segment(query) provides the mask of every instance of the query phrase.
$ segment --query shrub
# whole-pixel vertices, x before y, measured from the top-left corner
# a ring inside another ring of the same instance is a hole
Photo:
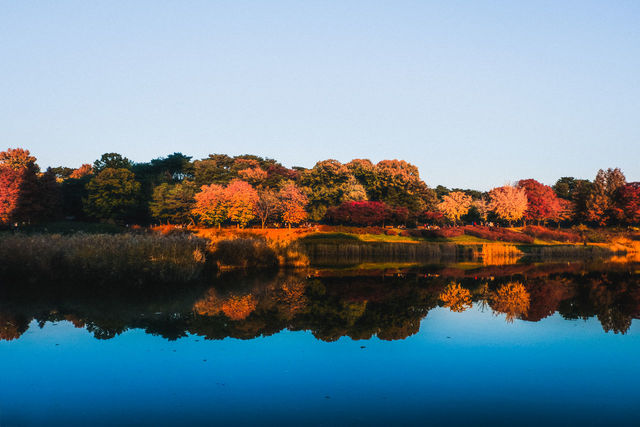
[[[524,230],[525,234],[544,240],[550,240],[564,242],[569,242],[573,243],[581,241],[580,235],[576,233],[560,230],[555,230],[540,226],[527,226]]]
[[[464,234],[488,240],[508,242],[531,244],[534,242],[534,237],[503,228],[492,228],[480,226],[466,226],[464,229]]]

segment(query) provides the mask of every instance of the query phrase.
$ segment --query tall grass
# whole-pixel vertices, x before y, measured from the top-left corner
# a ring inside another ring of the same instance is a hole
[[[57,234],[11,235],[0,238],[0,272],[3,277],[37,280],[42,278],[69,281],[89,279],[98,283],[165,282],[182,282],[194,279],[201,273],[206,261],[206,240],[188,236],[167,236],[132,234],[119,234],[115,235],[101,234],[88,235],[80,233],[66,236]]]

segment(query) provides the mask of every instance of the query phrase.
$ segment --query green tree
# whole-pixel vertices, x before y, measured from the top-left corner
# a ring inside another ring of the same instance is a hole
[[[434,207],[436,200],[435,192],[429,188],[420,178],[418,168],[414,165],[402,160],[383,160],[376,165],[377,181],[377,194],[378,200],[383,201],[388,204],[394,206],[404,207],[414,214],[425,210]]]
[[[135,175],[130,170],[123,168],[116,169],[110,168],[106,168],[93,177],[87,185],[87,197],[84,201],[84,207],[85,211],[89,216],[102,221],[108,221],[123,222],[130,218],[136,207],[137,202],[140,189],[140,183],[135,180]]]
[[[311,169],[304,172],[301,177],[300,182],[304,192],[307,194],[309,202],[310,218],[315,221],[321,220],[324,216],[328,207],[340,204],[349,187],[350,180],[353,178],[348,168],[337,160],[330,159],[319,162]]]
[[[104,153],[99,160],[94,161],[93,169],[96,174],[107,168],[116,169],[131,169],[133,166],[133,162],[128,159],[117,153]]]
[[[151,215],[155,220],[166,223],[179,224],[193,223],[193,217],[191,211],[195,203],[194,197],[196,192],[195,185],[190,182],[183,182],[176,184],[170,184],[164,183],[154,188],[150,208]]]

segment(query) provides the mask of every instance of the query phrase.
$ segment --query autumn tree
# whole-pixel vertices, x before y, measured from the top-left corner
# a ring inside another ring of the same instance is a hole
[[[456,191],[457,192],[452,192],[447,195],[443,196],[443,200],[437,206],[444,216],[450,220],[455,224],[457,224],[461,217],[467,214],[472,204],[472,197],[464,193]]]
[[[91,165],[89,164],[83,164],[78,168],[74,170],[69,174],[69,178],[74,179],[79,179],[89,175],[93,174],[93,169]]]
[[[181,224],[185,224],[193,222],[192,210],[195,203],[195,185],[190,182],[181,182],[183,183],[171,184],[164,183],[154,188],[151,202],[149,206],[152,217],[156,220],[164,223]]]
[[[306,219],[308,215],[306,208],[309,202],[307,197],[293,182],[289,182],[283,185],[278,194],[280,204],[282,219],[290,228],[293,225],[298,224]]]
[[[628,183],[618,189],[617,202],[614,209],[617,219],[623,222],[634,224],[640,223],[640,182],[631,182],[633,183]]]
[[[602,226],[616,219],[615,209],[618,190],[626,184],[626,180],[621,170],[617,168],[613,169],[609,168],[607,171],[599,170],[593,183],[592,190],[586,204],[586,216],[589,221],[595,222]]]
[[[192,214],[196,215],[202,223],[219,227],[226,218],[229,206],[228,194],[223,186],[216,184],[201,186],[200,192],[195,194],[195,204],[192,210]]]
[[[86,186],[88,192],[87,197],[84,201],[84,210],[89,216],[102,221],[108,221],[123,222],[131,216],[136,206],[140,189],[140,184],[135,180],[135,176],[130,170],[123,168],[117,169],[109,168],[105,168],[91,179]]]
[[[261,223],[261,228],[264,228],[266,223],[276,218],[280,210],[280,201],[278,195],[274,190],[267,188],[258,190],[258,198],[255,207],[256,215]]]
[[[20,197],[20,187],[23,177],[23,171],[19,169],[14,169],[5,165],[0,165],[0,225],[6,225],[14,221]]]
[[[559,220],[562,207],[561,202],[551,187],[543,184],[533,179],[527,179],[521,180],[517,183],[517,187],[525,191],[527,199],[527,210],[525,211],[524,218],[529,221],[545,222],[551,220]]]
[[[59,204],[59,192],[55,172],[50,169],[42,175],[35,159],[28,150],[17,148],[0,152],[0,223],[6,224],[12,222],[25,223],[52,219],[57,215]]]
[[[490,209],[500,218],[509,222],[509,224],[522,218],[528,206],[527,197],[524,189],[513,187],[515,186],[506,185],[506,186],[495,188],[490,191],[489,196],[490,200],[489,205]]]
[[[255,211],[255,207],[258,200],[258,193],[251,185],[244,181],[237,179],[231,181],[225,190],[226,196],[228,203],[228,219],[236,223],[241,228],[243,228],[256,217]]]

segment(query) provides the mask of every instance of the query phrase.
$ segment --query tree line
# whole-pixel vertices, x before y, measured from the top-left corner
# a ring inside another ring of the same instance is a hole
[[[526,179],[485,192],[467,189],[430,188],[420,177],[417,166],[402,160],[383,160],[375,164],[368,159],[355,159],[345,164],[332,159],[320,161],[310,169],[299,167],[287,168],[275,160],[252,155],[230,156],[216,153],[199,160],[177,153],[136,164],[118,153],[105,153],[92,164],[84,164],[78,168],[54,167],[42,172],[28,150],[17,148],[0,152],[0,224],[6,225],[52,221],[63,218],[85,221],[99,221],[123,224],[150,224],[154,223],[250,226],[294,225],[318,222],[362,226],[395,224],[412,225],[423,224],[438,225],[483,222],[513,225],[528,222],[562,224],[586,223],[601,226],[640,223],[640,182],[628,182],[620,169],[599,170],[593,181],[562,176],[552,187],[532,179]]]

